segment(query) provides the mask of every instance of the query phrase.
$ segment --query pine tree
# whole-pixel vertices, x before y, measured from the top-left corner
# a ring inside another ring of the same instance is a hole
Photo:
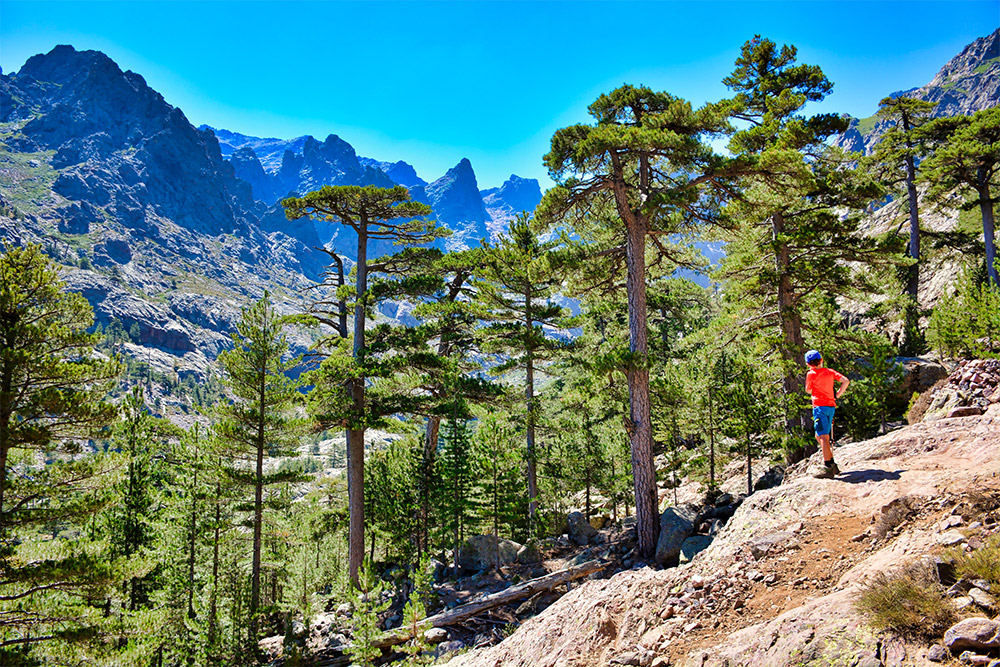
[[[920,252],[920,230],[916,180],[918,163],[926,153],[925,141],[919,128],[931,119],[935,104],[913,98],[900,96],[883,98],[878,113],[879,118],[892,123],[882,136],[873,153],[874,166],[891,188],[902,183],[905,187],[909,221],[909,240],[907,254],[913,261],[907,273],[906,291],[909,301],[904,307],[904,327],[900,350],[904,354],[920,354],[923,350],[924,342],[919,330],[919,304],[918,299]]]
[[[796,49],[757,36],[744,45],[733,72],[723,82],[738,93],[730,102],[732,118],[746,126],[732,134],[729,149],[737,158],[741,173],[739,193],[727,205],[731,228],[725,236],[728,250],[719,274],[737,326],[730,321],[727,328],[737,333],[769,332],[780,358],[790,461],[804,456],[792,436],[803,431],[807,420],[801,400],[804,363],[803,315],[810,294],[848,294],[857,288],[860,278],[848,262],[865,264],[892,261],[890,249],[859,233],[857,216],[843,214],[867,205],[881,190],[871,178],[847,167],[846,158],[825,146],[825,139],[846,129],[846,120],[832,113],[805,117],[799,112],[809,102],[822,100],[833,88],[819,67],[795,64]]]
[[[93,321],[92,309],[81,295],[65,292],[52,262],[35,246],[20,248],[4,244],[0,260],[0,582],[0,662],[15,664],[30,654],[43,661],[54,656],[68,657],[77,650],[68,644],[99,638],[104,615],[89,602],[106,598],[119,573],[101,544],[80,531],[88,520],[111,502],[114,461],[101,454],[78,458],[82,441],[112,423],[116,409],[104,400],[121,366],[93,353],[98,337],[87,332]],[[52,539],[52,526],[79,534],[77,540]],[[49,463],[40,466],[37,454],[45,452]]]
[[[261,560],[266,488],[301,478],[297,471],[264,472],[264,457],[295,455],[292,447],[304,430],[304,420],[293,416],[292,409],[302,383],[288,376],[299,365],[299,358],[289,358],[288,344],[284,330],[286,323],[276,312],[266,293],[263,298],[244,310],[236,332],[232,334],[233,349],[223,352],[219,358],[226,372],[225,383],[236,399],[232,403],[220,405],[216,433],[222,445],[222,454],[231,464],[226,473],[236,482],[253,490],[253,498],[249,505],[253,535],[251,581],[251,595],[247,612],[250,641],[255,642],[259,619],[261,592]]]
[[[524,472],[524,461],[515,442],[515,435],[505,414],[492,412],[480,419],[472,440],[474,477],[478,480],[476,492],[480,499],[477,514],[482,525],[489,527],[494,539],[494,551],[497,558],[494,567],[499,568],[499,540],[502,534],[517,539],[528,532],[524,519],[526,515]]]
[[[647,313],[647,244],[652,246],[654,262],[681,257],[670,242],[697,221],[712,218],[713,198],[701,186],[723,179],[723,163],[702,140],[706,134],[721,131],[728,126],[719,108],[710,105],[696,111],[684,100],[646,88],[627,85],[598,98],[588,109],[596,124],[577,125],[555,132],[550,151],[543,159],[557,185],[545,195],[537,215],[548,225],[566,221],[581,231],[587,226],[603,228],[608,236],[617,236],[614,246],[601,250],[602,255],[625,265],[630,341],[627,369],[630,411],[627,423],[631,446],[640,555],[647,557],[654,555],[659,529],[650,415]]]
[[[566,342],[546,333],[546,329],[563,326],[567,313],[552,300],[562,280],[553,267],[553,243],[541,241],[531,228],[529,216],[522,214],[511,222],[507,233],[494,245],[484,242],[475,284],[477,288],[476,299],[481,308],[479,315],[486,322],[480,332],[485,352],[505,352],[508,358],[492,370],[496,374],[515,369],[524,373],[527,479],[530,521],[534,522],[538,503],[536,432],[538,409],[535,396],[535,374],[541,371],[540,365],[566,347]]]
[[[473,522],[478,501],[475,497],[475,483],[473,472],[472,444],[467,424],[467,418],[462,407],[456,406],[454,413],[445,423],[441,435],[443,445],[436,468],[437,487],[436,492],[436,503],[441,522],[440,526],[442,538],[449,541],[452,547],[456,577],[459,569],[460,550],[466,531]]]
[[[922,163],[922,176],[930,185],[928,193],[932,199],[944,202],[953,190],[970,191],[975,195],[969,198],[962,207],[967,210],[978,206],[982,217],[986,270],[994,286],[1000,289],[1000,269],[997,264],[995,232],[995,203],[999,197],[994,194],[1000,186],[1000,108],[983,109],[970,117],[961,116],[936,119],[925,126],[922,133],[935,143],[931,156]]]
[[[367,186],[325,186],[300,198],[293,197],[281,201],[290,220],[314,216],[346,225],[356,233],[358,238],[357,263],[355,269],[353,358],[354,368],[348,375],[347,382],[352,414],[344,424],[348,429],[347,446],[350,518],[349,539],[349,569],[352,582],[358,583],[358,572],[364,556],[364,434],[366,427],[366,317],[371,304],[368,285],[369,263],[368,255],[369,241],[391,241],[399,245],[424,245],[447,233],[432,222],[417,216],[427,216],[431,211],[430,206],[411,201],[407,188],[400,186],[389,189]]]

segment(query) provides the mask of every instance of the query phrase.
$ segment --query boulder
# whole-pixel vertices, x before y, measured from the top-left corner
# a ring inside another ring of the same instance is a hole
[[[779,465],[771,468],[754,483],[754,491],[759,491],[776,487],[782,483],[784,475],[785,467]]]
[[[448,639],[448,633],[444,628],[432,627],[425,631],[424,636],[426,641],[432,644],[440,644]]]
[[[944,418],[954,409],[965,404],[967,400],[966,392],[950,387],[945,387],[937,391],[932,399],[930,404],[923,416],[923,422]]]
[[[954,652],[968,649],[975,650],[987,650],[1000,648],[1000,621],[983,618],[969,618],[961,621],[947,630],[944,639],[944,645]]]
[[[462,546],[459,553],[459,564],[463,569],[473,571],[493,568],[497,561],[497,553],[499,550],[499,563],[503,565],[517,561],[517,555],[522,546],[515,542],[502,538],[495,540],[493,535],[478,535],[470,538]]]
[[[538,550],[534,545],[528,544],[521,547],[516,554],[516,559],[519,564],[534,564],[542,561],[541,555]]]
[[[679,558],[680,563],[690,562],[698,553],[706,549],[713,541],[712,537],[705,535],[693,535],[683,541],[680,551]]]
[[[983,410],[979,406],[971,405],[969,406],[959,406],[951,409],[947,414],[947,418],[953,418],[973,416],[978,416],[983,414]]]
[[[568,529],[568,533],[571,540],[578,545],[583,546],[590,544],[593,539],[598,535],[598,531],[593,527],[582,512],[574,511],[567,516]]]
[[[932,387],[936,382],[948,376],[948,371],[941,363],[917,357],[899,357],[895,360],[902,366],[903,374],[896,391],[898,398],[907,404],[914,393],[923,393]]]
[[[655,557],[657,563],[663,566],[675,565],[678,560],[683,542],[694,532],[698,514],[692,507],[668,507],[660,516],[660,533],[657,545]]]

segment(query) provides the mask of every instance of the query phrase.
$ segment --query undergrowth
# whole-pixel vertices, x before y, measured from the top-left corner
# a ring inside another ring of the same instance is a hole
[[[878,573],[862,588],[855,601],[855,608],[875,629],[892,631],[904,636],[931,638],[939,637],[954,621],[955,615],[944,589],[925,568],[916,563],[890,574]]]
[[[957,574],[968,580],[982,579],[988,581],[992,587],[1000,587],[1000,533],[989,538],[983,546],[969,553],[958,553],[955,558],[955,569]]]

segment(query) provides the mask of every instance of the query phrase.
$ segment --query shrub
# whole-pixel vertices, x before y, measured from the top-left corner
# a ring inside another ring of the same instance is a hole
[[[1000,341],[1000,290],[971,272],[967,271],[960,277],[955,295],[942,298],[932,313],[928,326],[928,342],[942,354],[954,357],[960,355],[972,358],[999,357],[997,346]]]
[[[876,629],[892,631],[905,636],[932,638],[940,636],[954,621],[955,614],[942,586],[933,578],[928,569],[917,564],[912,564],[892,574],[877,573],[862,589],[855,601],[855,607],[866,619],[868,623]]]
[[[1000,533],[991,537],[984,546],[969,553],[962,553],[957,555],[955,565],[956,573],[966,579],[982,579],[990,582],[991,586],[1000,587]]]

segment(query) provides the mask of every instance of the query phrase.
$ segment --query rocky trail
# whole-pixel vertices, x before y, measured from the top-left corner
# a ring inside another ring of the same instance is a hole
[[[934,664],[944,648],[872,630],[853,607],[858,591],[873,575],[936,557],[947,547],[975,549],[1000,526],[1000,404],[994,404],[981,415],[939,419],[905,427],[881,437],[840,447],[835,454],[844,473],[832,480],[812,478],[816,458],[790,467],[781,486],[756,493],[747,498],[708,548],[686,564],[665,570],[644,566],[580,584],[496,646],[461,654],[448,663],[456,667],[577,667],[610,665],[726,667],[796,665],[894,666]],[[992,616],[995,611],[961,602],[960,616]],[[995,657],[982,650],[975,664],[989,664]]]

